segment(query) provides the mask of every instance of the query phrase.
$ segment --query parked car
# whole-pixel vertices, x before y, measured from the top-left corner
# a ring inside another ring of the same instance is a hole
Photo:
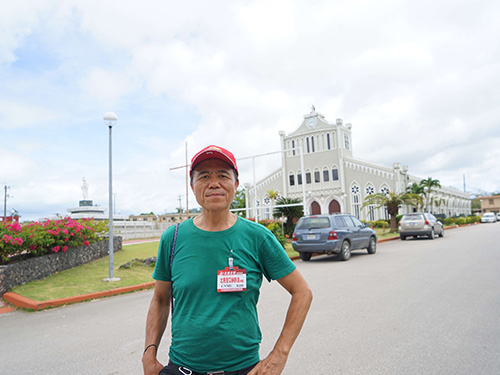
[[[500,212],[496,214],[497,221],[500,221]]]
[[[495,213],[491,212],[486,212],[488,213],[484,213],[481,218],[481,223],[493,223],[497,222],[497,217]]]
[[[411,213],[409,214],[405,214],[401,219],[399,225],[399,232],[401,240],[405,240],[407,237],[411,236],[415,238],[422,236],[426,236],[430,239],[434,239],[436,234],[440,237],[444,237],[444,231],[443,224],[439,221],[431,213]]]
[[[300,218],[296,226],[293,234],[292,245],[295,251],[299,252],[300,258],[305,261],[310,260],[312,253],[330,254],[337,254],[341,260],[346,261],[350,259],[352,250],[366,249],[369,254],[373,254],[376,252],[377,240],[377,236],[374,230],[368,227],[355,217],[347,214],[334,214],[332,215],[321,215],[307,216]]]

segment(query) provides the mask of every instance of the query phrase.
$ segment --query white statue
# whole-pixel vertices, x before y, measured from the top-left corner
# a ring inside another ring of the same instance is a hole
[[[83,182],[83,185],[81,187],[83,195],[83,200],[88,200],[88,183],[87,183],[85,178],[86,177],[82,178]]]

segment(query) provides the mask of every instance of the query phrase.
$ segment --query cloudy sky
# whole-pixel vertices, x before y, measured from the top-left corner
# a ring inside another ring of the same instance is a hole
[[[185,208],[185,171],[169,169],[185,164],[186,144],[189,157],[209,143],[231,148],[238,158],[279,150],[279,131],[293,132],[313,105],[332,123],[337,117],[353,124],[353,151],[356,158],[388,166],[396,161],[409,166],[411,175],[438,178],[443,185],[463,189],[464,174],[468,191],[500,191],[500,2],[492,0],[441,0],[403,1],[391,0],[307,1],[296,0],[252,1],[69,0],[5,1],[0,8],[0,184],[10,186],[6,212],[16,208],[26,221],[64,213],[82,198],[82,177],[89,183],[89,198],[106,209],[108,202],[108,130],[102,119],[104,112],[113,111],[120,117],[113,131],[113,182],[117,213],[172,212],[179,206],[179,195]],[[257,179],[275,167],[273,158],[257,161]],[[247,160],[241,163],[241,183],[252,182],[252,164]],[[198,206],[190,195],[189,208]]]

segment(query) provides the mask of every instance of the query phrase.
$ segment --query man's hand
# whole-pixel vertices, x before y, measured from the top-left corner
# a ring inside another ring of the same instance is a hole
[[[162,370],[164,366],[158,361],[154,353],[154,350],[152,350],[151,353],[146,352],[143,357],[142,360],[143,365],[144,375],[158,375],[161,370]]]
[[[278,375],[282,374],[282,372],[285,366],[287,361],[288,355],[273,350],[266,358],[258,363],[257,366],[252,369],[247,375]]]

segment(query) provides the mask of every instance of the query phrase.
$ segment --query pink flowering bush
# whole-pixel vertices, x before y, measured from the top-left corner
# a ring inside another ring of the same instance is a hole
[[[6,264],[12,256],[23,254],[27,256],[40,256],[52,252],[65,252],[69,249],[81,246],[87,246],[99,240],[99,238],[107,232],[107,222],[90,219],[81,219],[75,220],[68,218],[56,220],[47,220],[43,222],[35,222],[22,225],[16,222],[10,223],[0,227],[0,263]]]

